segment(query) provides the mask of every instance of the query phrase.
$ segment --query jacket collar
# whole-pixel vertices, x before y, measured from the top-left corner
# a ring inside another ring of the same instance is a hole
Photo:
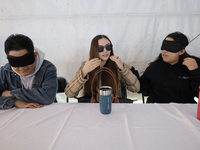
[[[12,69],[10,64],[8,63],[6,64],[5,64],[3,68],[5,68],[3,69],[10,72],[14,72]]]

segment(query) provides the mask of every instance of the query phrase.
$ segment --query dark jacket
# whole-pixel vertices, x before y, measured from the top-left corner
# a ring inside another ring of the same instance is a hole
[[[168,103],[172,102],[181,103],[195,103],[194,98],[195,96],[198,97],[200,81],[200,66],[196,69],[191,71],[184,65],[181,64],[183,63],[178,63],[174,65],[170,65],[169,63],[165,63],[163,60],[152,63],[149,67],[148,66],[144,73],[141,77],[140,79],[141,85],[141,92],[144,93],[149,96],[147,100],[147,103]]]
[[[16,100],[22,100],[35,103],[39,103],[43,105],[47,105],[53,103],[55,100],[55,98],[57,90],[57,78],[56,67],[50,62],[46,60],[45,59],[42,65],[36,74],[34,79],[33,81],[33,85],[32,89],[28,90],[23,88],[22,87],[21,81],[19,75],[16,74],[8,63],[4,66],[0,68],[0,109],[7,109],[12,108]],[[1,96],[2,94],[5,90],[10,90],[13,97],[3,97]]]

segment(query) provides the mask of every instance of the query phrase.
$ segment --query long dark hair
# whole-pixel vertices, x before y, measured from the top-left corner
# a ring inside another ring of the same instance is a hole
[[[107,72],[103,72],[97,76],[94,81],[94,89],[96,90],[99,86],[99,80],[101,79],[103,85],[111,86],[113,90],[114,94],[115,93],[115,89],[114,87],[115,85],[113,80],[111,76]],[[103,39],[101,38],[105,38],[109,41],[111,45],[112,43],[109,38],[105,35],[97,35],[92,39],[90,49],[90,59],[97,58],[99,57],[98,53],[98,49],[99,45],[98,44],[98,40]],[[90,97],[91,95],[91,83],[94,76],[97,71],[100,67],[97,67],[97,68],[90,72],[89,75],[89,80],[85,83],[84,92],[84,96],[86,97]],[[117,86],[119,82],[118,77],[118,68],[115,62],[114,62],[109,59],[105,62],[107,63],[103,66],[109,68],[115,75],[117,82]],[[114,55],[113,49],[112,48],[110,55],[110,56]],[[98,92],[96,91],[95,91],[96,93]]]
[[[175,39],[173,40],[175,41],[182,44],[183,47],[185,48],[189,43],[187,36],[180,32],[175,32],[171,33],[164,38],[166,39],[168,37]],[[185,50],[185,54],[184,52],[183,54],[179,56],[179,62],[180,62],[182,63],[185,58],[188,57],[194,58],[197,62],[198,63],[200,63],[200,59],[197,57],[189,55]],[[160,53],[159,55],[154,61],[149,63],[149,65],[155,62],[163,60],[162,56],[161,55]]]

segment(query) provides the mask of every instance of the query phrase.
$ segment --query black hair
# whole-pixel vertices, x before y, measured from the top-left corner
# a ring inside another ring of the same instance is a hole
[[[170,37],[174,39],[174,41],[175,41],[181,44],[184,48],[189,44],[189,40],[188,40],[187,36],[182,33],[177,31],[178,32],[175,32],[171,33],[164,38],[167,39],[165,38]],[[185,54],[184,52],[183,54],[179,56],[179,62],[180,62],[182,63],[184,59],[184,58],[189,57],[194,58],[197,62],[198,63],[199,63],[200,59],[197,57],[189,55],[185,50]],[[149,65],[155,62],[163,60],[161,54],[159,54],[159,55],[154,61],[149,63]]]
[[[174,41],[175,41],[181,44],[184,48],[189,44],[188,37],[182,33],[180,32],[174,32],[170,34],[165,37],[165,39],[168,37],[170,37],[174,39]]]
[[[12,50],[18,51],[24,49],[25,49],[29,52],[33,52],[34,50],[34,45],[31,39],[28,37],[22,34],[13,34],[9,36],[6,40],[4,44],[5,48],[5,53],[8,55],[10,51],[14,51]]]

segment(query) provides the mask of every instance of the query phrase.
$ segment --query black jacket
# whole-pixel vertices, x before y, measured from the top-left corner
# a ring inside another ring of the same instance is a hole
[[[183,63],[178,63],[174,65],[170,65],[169,63],[165,63],[163,60],[152,63],[144,72],[140,79],[141,87],[141,92],[144,93],[149,96],[147,100],[147,103],[168,103],[172,102],[181,103],[195,103],[194,98],[195,96],[198,97],[200,81],[200,63],[197,69],[191,71],[184,65],[181,64]]]

